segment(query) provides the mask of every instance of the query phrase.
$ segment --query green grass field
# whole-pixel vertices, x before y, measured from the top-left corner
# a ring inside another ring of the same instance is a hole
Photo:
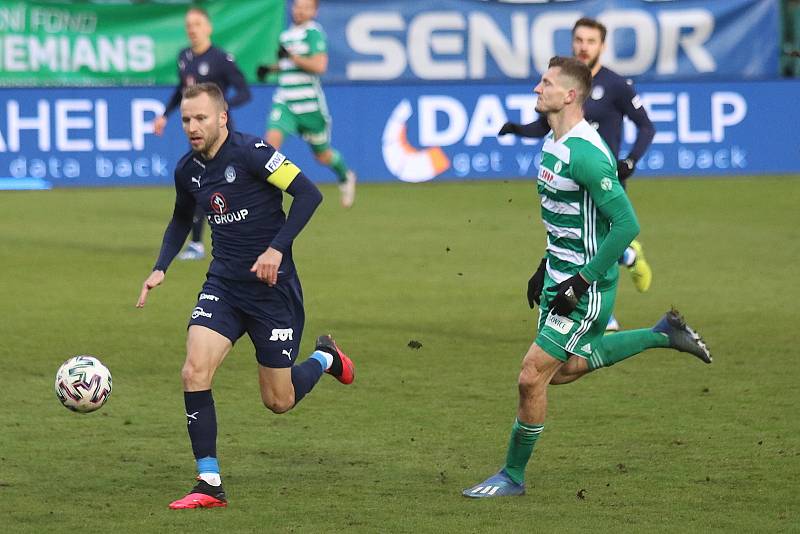
[[[252,346],[245,336],[219,370],[214,389],[220,428],[218,450],[230,507],[204,511],[169,511],[166,504],[189,490],[195,471],[186,430],[179,372],[184,356],[185,325],[204,277],[205,264],[176,262],[143,311],[133,308],[141,284],[153,264],[174,198],[171,188],[1,192],[3,316],[0,325],[4,385],[0,405],[0,532],[577,532],[644,531],[797,532],[800,527],[800,416],[800,351],[797,340],[800,179],[763,177],[750,179],[636,180],[631,191],[643,230],[640,238],[656,275],[651,291],[639,295],[622,272],[617,312],[624,329],[650,326],[674,303],[709,342],[716,361],[707,367],[689,355],[656,349],[551,391],[549,419],[528,471],[528,493],[525,497],[474,502],[459,494],[500,467],[516,407],[516,378],[521,358],[534,336],[535,315],[525,303],[524,288],[542,253],[545,239],[531,182],[362,185],[353,211],[340,210],[333,186],[322,188],[328,198],[294,247],[306,295],[307,320],[302,352],[310,353],[315,335],[330,330],[357,364],[357,383],[347,388],[327,376],[293,412],[276,416],[261,406]],[[64,358],[81,353],[97,354],[113,371],[114,393],[102,411],[80,416],[61,408],[53,392],[54,373]]]

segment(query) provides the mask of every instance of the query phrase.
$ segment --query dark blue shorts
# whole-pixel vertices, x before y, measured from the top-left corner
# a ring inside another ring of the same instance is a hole
[[[189,325],[201,325],[217,332],[235,343],[246,331],[255,346],[257,361],[263,366],[273,368],[291,367],[297,358],[305,319],[301,284],[298,277],[294,274],[284,278],[279,277],[278,283],[273,287],[261,282],[236,281],[209,275],[198,297],[198,301],[191,315]]]

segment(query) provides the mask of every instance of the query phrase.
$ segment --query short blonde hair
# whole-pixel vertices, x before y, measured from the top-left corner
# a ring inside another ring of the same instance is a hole
[[[220,88],[216,84],[209,82],[205,82],[188,86],[183,90],[182,95],[183,99],[193,98],[205,93],[221,110],[226,111],[228,110],[228,105]]]

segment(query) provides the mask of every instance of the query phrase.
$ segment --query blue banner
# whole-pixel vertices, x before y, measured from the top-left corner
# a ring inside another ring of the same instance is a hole
[[[571,55],[571,27],[582,15],[596,18],[608,27],[607,50],[601,61],[621,75],[636,76],[637,81],[710,80],[731,80],[776,78],[779,74],[780,6],[778,0],[509,0],[439,0],[434,4],[396,0],[375,1],[327,0],[321,4],[318,20],[329,35],[330,66],[325,80],[332,81],[394,82],[445,81],[503,83],[509,80],[537,79],[553,55]]]
[[[505,121],[528,122],[535,119],[535,97],[529,84],[467,85],[454,92],[451,84],[440,85],[332,86],[326,89],[333,122],[333,144],[364,181],[394,181],[419,182],[431,180],[520,178],[535,176],[540,141],[495,135]],[[153,135],[153,120],[161,113],[170,88],[50,89],[0,90],[0,189],[31,187],[107,186],[171,184],[175,162],[189,149],[177,116],[171,117],[164,137]],[[800,90],[800,80],[724,83],[640,84],[639,95],[657,131],[653,144],[638,165],[637,177],[720,175],[772,173],[800,173],[800,141],[795,130],[800,121],[800,106],[794,105]],[[263,133],[271,99],[271,87],[254,87],[254,100],[233,113],[239,129],[258,135]],[[281,149],[317,182],[334,181],[334,173],[316,163],[304,141],[291,137]],[[629,124],[624,133],[623,155],[635,138],[635,128]]]

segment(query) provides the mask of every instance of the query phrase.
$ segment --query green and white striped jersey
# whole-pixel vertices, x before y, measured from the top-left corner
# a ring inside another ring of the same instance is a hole
[[[304,71],[288,58],[279,59],[278,87],[272,100],[277,103],[284,103],[292,113],[298,114],[309,113],[319,111],[328,116],[327,106],[318,75]],[[301,25],[293,25],[280,34],[280,42],[291,54],[307,57],[327,52],[326,36],[321,26],[314,21],[309,21]]]
[[[541,210],[543,222],[547,233],[547,272],[550,278],[558,283],[578,273],[594,256],[609,232],[610,222],[597,208],[625,193],[617,178],[616,161],[607,145],[592,126],[583,119],[560,139],[554,140],[552,131],[545,136],[542,151],[542,160],[539,168],[537,188],[541,198]],[[614,284],[618,276],[618,266],[614,263],[598,281],[598,288],[604,289]]]

